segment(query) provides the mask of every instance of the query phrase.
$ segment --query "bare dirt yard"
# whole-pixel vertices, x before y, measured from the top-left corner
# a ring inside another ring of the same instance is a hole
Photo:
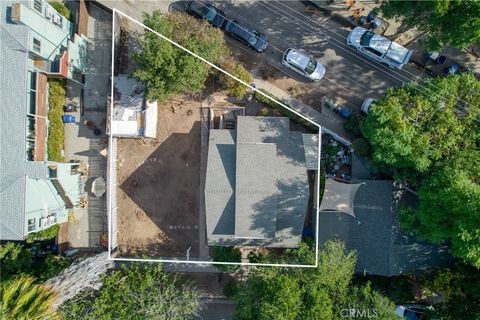
[[[131,256],[176,257],[185,259],[187,249],[191,247],[190,256],[198,256],[199,227],[200,153],[201,144],[200,129],[200,119],[201,103],[187,100],[180,96],[158,106],[157,140],[129,139],[118,139],[118,185],[117,190],[118,216],[118,245],[121,256]]]

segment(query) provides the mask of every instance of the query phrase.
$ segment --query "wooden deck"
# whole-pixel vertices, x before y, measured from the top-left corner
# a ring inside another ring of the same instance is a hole
[[[46,160],[46,149],[45,144],[46,146],[47,123],[45,118],[42,118],[47,116],[47,97],[46,99],[47,78],[45,74],[37,73],[37,89],[36,114],[40,117],[36,117],[35,122],[36,120],[35,154],[34,159],[37,161],[42,161]]]

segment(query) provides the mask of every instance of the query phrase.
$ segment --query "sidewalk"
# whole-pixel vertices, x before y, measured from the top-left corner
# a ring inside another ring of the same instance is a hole
[[[321,113],[317,111],[312,107],[291,96],[290,94],[266,81],[259,78],[253,78],[257,89],[262,89],[270,93],[281,100],[280,101],[287,105],[300,114],[304,116],[322,127],[322,132],[332,135],[335,139],[344,144],[350,145],[353,138],[352,134],[344,129],[343,124],[343,119],[332,111],[322,107]]]

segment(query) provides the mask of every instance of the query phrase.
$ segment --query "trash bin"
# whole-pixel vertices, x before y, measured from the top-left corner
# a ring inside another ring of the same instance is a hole
[[[63,123],[75,123],[76,121],[74,116],[72,115],[63,115]]]
[[[373,21],[377,17],[377,13],[373,10],[369,12],[367,16],[367,23],[369,23]]]

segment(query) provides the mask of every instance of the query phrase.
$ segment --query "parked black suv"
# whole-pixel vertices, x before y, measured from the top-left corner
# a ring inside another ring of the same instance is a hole
[[[261,52],[265,50],[268,44],[266,36],[251,27],[247,24],[234,20],[232,21],[228,21],[225,26],[225,32],[230,36],[236,39],[259,52]]]
[[[224,12],[218,9],[214,6],[208,3],[196,1],[185,1],[185,11],[189,14],[199,19],[203,19],[208,21],[212,26],[222,29],[224,29],[227,20]]]

